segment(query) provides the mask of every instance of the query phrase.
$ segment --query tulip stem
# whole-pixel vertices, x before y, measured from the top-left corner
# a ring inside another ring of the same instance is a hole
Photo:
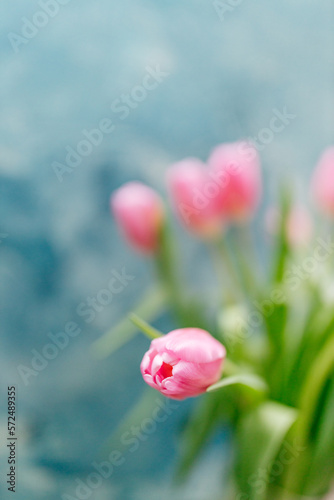
[[[220,240],[216,242],[215,247],[218,251],[224,264],[226,270],[229,277],[229,280],[232,286],[234,294],[237,300],[234,302],[238,302],[242,295],[244,295],[244,290],[242,290],[241,283],[238,275],[236,272],[235,264],[232,259],[226,246],[225,241]]]
[[[255,252],[253,246],[243,228],[236,228],[235,237],[235,241],[232,237],[233,252],[235,253],[238,265],[240,278],[242,282],[245,292],[250,299],[258,295],[258,284],[253,272],[254,265],[256,264],[255,260]],[[246,251],[250,254],[246,258],[245,252]]]
[[[144,334],[151,340],[162,337],[163,335],[164,334],[150,325],[137,315],[135,313],[131,313],[129,316],[130,321]]]
[[[238,294],[236,290],[234,279],[229,271],[227,263],[225,257],[220,250],[217,245],[211,245],[210,248],[212,255],[213,264],[216,271],[218,277],[218,281],[222,290],[222,300],[223,304],[232,305],[238,302]],[[225,280],[226,274],[228,274],[228,284]],[[222,268],[221,263],[222,259],[225,269]]]
[[[251,274],[253,279],[255,273],[262,286],[264,277],[263,270],[258,250],[256,247],[256,241],[254,238],[254,234],[249,223],[245,223],[245,224],[238,228],[237,229],[238,236],[240,244],[244,251],[246,248],[250,254],[250,258],[253,263],[253,274],[248,266],[249,272]]]
[[[179,323],[183,326],[187,326],[189,322],[187,316],[183,286],[182,282],[180,282],[175,253],[174,242],[170,235],[170,227],[166,224],[161,233],[160,247],[155,259],[158,276],[167,291],[174,315]]]

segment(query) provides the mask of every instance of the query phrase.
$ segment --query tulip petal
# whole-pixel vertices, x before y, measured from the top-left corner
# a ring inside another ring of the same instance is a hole
[[[208,363],[224,357],[226,353],[226,351],[222,344],[215,339],[207,332],[203,330],[195,328],[186,328],[171,332],[169,335],[157,340],[155,345],[159,352],[164,339],[164,349],[172,353],[180,359],[190,362],[197,363]]]
[[[117,223],[124,236],[133,247],[144,252],[151,253],[155,251],[158,245],[159,235],[163,222],[164,216],[164,212],[162,200],[154,190],[139,182],[130,182],[117,190],[111,197],[111,207]]]
[[[219,180],[220,192],[218,198],[221,212],[225,217],[237,220],[241,220],[250,216],[258,206],[261,197],[262,189],[262,183],[259,157],[255,148],[252,144],[245,141],[240,142],[221,144],[214,149],[208,161],[209,169],[213,178]]]
[[[218,381],[221,376],[222,368],[226,353],[224,346],[205,331],[197,328],[186,328],[173,331],[162,337],[152,340],[150,350],[144,355],[141,365],[141,371],[145,381],[166,396],[175,399],[183,399],[196,396],[205,392],[207,388]]]

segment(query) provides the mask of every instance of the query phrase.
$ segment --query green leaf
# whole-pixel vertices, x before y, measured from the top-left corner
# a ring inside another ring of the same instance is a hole
[[[302,390],[300,403],[301,413],[299,421],[299,433],[304,437],[308,437],[311,423],[320,398],[321,392],[327,381],[334,374],[334,336],[331,336],[312,364]]]
[[[282,282],[284,276],[286,265],[287,260],[290,254],[290,249],[287,237],[287,222],[288,218],[291,208],[291,194],[289,188],[285,187],[282,191],[281,198],[281,215],[282,213],[278,242],[278,246],[276,258],[274,263],[273,272],[273,283],[277,284]]]
[[[290,466],[286,479],[285,485],[288,490],[295,491],[301,494],[305,491],[306,483],[305,478],[308,474],[312,457],[314,443],[313,434],[314,427],[319,433],[318,425],[321,425],[321,412],[319,412],[322,396],[329,380],[333,377],[334,371],[334,336],[331,336],[320,352],[316,356],[314,361],[310,367],[305,381],[301,390],[301,395],[299,405],[300,411],[294,432],[300,446],[304,446],[306,450],[301,460],[294,463]]]
[[[241,419],[237,434],[238,448],[238,457],[236,467],[236,479],[240,492],[246,496],[249,500],[264,500],[270,481],[270,468],[272,463],[275,459],[289,430],[296,420],[298,412],[294,409],[278,403],[268,401],[258,406]]]
[[[267,376],[271,390],[271,395],[273,399],[281,400],[285,377],[285,365],[287,356],[286,337],[286,327],[288,315],[288,309],[287,304],[273,304],[273,310],[270,316],[263,315],[266,326],[267,332],[270,342],[271,353],[266,366]]]
[[[309,298],[302,307],[305,307],[305,315],[300,310],[296,308],[296,316],[291,318],[292,322],[287,337],[290,341],[290,356],[285,358],[286,368],[286,375],[283,389],[285,397],[285,403],[294,405],[298,399],[304,378],[307,370],[318,349],[312,343],[313,337],[321,338],[320,332],[324,330],[328,324],[328,314],[326,310],[323,306],[322,299],[316,291],[314,291],[313,287],[309,287],[310,294]],[[296,334],[296,323],[298,323],[298,329]],[[297,343],[293,344],[291,343],[297,339]],[[331,310],[331,316],[333,315]]]
[[[334,376],[325,389],[326,394],[326,398],[320,409],[321,413],[316,424],[316,436],[311,454],[306,487],[307,492],[313,495],[322,495],[327,491],[332,481],[334,474],[334,439],[333,426],[334,404]]]
[[[239,384],[250,388],[260,392],[266,392],[268,389],[266,382],[262,378],[257,375],[253,374],[242,374],[224,378],[220,381],[214,384],[207,389],[207,392],[211,392],[216,391],[222,388],[233,385],[237,385]]]
[[[92,349],[95,356],[102,359],[107,357],[133,338],[138,332],[138,328],[128,320],[127,316],[108,332],[105,334],[92,345]],[[168,297],[165,291],[162,287],[152,287],[145,295],[140,304],[132,311],[139,316],[145,318],[150,322],[160,315],[166,310]]]
[[[291,378],[291,383],[292,389],[294,388],[296,393],[300,389],[309,369],[310,365],[312,365],[313,361],[329,339],[333,336],[334,330],[334,317],[332,308],[330,309],[320,308],[322,306],[318,306],[320,310],[305,333],[300,349],[298,358],[293,370]]]

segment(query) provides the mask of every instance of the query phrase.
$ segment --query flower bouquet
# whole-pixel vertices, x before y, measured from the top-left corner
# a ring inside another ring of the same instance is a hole
[[[168,169],[166,181],[171,205],[181,224],[206,244],[213,259],[213,274],[217,282],[215,308],[207,293],[200,295],[201,290],[188,290],[181,275],[177,242],[170,228],[168,211],[162,198],[153,189],[138,182],[128,183],[113,193],[111,200],[112,211],[120,230],[133,248],[150,256],[155,266],[158,285],[131,314],[118,328],[100,339],[94,347],[106,355],[140,330],[150,338],[151,344],[141,361],[140,370],[151,394],[161,393],[165,397],[178,400],[196,396],[182,437],[181,456],[177,469],[180,478],[185,477],[209,438],[219,426],[228,426],[232,431],[233,451],[222,493],[222,500],[282,500],[324,498],[330,490],[334,477],[334,334],[333,243],[330,220],[334,215],[334,147],[327,148],[319,161],[311,182],[312,198],[321,213],[315,225],[309,212],[295,202],[289,185],[281,190],[277,207],[268,209],[264,219],[262,240],[257,236],[255,247],[251,222],[262,199],[262,174],[258,152],[250,142],[241,141],[230,144],[223,144],[214,149],[206,164],[195,158],[188,158],[173,165]],[[158,331],[151,325],[164,310],[173,313],[176,329],[166,334]]]

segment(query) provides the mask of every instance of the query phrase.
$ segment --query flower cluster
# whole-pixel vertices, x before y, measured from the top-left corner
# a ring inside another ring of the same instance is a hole
[[[229,224],[244,222],[251,218],[260,203],[262,190],[262,180],[259,156],[256,150],[250,143],[241,141],[233,143],[220,145],[213,150],[206,164],[196,158],[188,158],[171,165],[167,172],[166,181],[170,199],[175,213],[186,228],[200,237],[211,239],[217,238]],[[112,210],[119,227],[124,236],[135,249],[149,254],[157,251],[161,232],[166,216],[163,200],[159,194],[151,188],[139,182],[130,182],[118,189],[111,197]],[[316,168],[312,182],[313,199],[324,213],[334,216],[334,147],[330,147],[323,154]],[[311,224],[308,213],[303,207],[295,207],[291,215],[287,231],[291,242],[307,239]],[[266,217],[270,232],[274,232],[277,219],[270,210]],[[298,236],[300,224],[305,229]]]
[[[248,141],[238,142],[220,145],[214,149],[205,164],[197,158],[188,158],[169,166],[166,176],[166,184],[173,210],[185,228],[208,242],[217,242],[231,224],[244,225],[252,218],[261,201],[262,187],[262,178],[260,160],[257,151]],[[191,327],[176,330],[153,341],[141,364],[141,371],[145,382],[166,396],[176,399],[182,399],[203,393],[220,378],[226,353],[224,346],[206,331]],[[121,231],[131,246],[141,252],[158,256],[164,244],[162,236],[167,217],[167,213],[162,197],[153,189],[139,182],[130,182],[117,190],[111,197],[112,212]],[[323,154],[315,170],[311,184],[311,189],[314,201],[322,212],[334,217],[334,147],[330,147]],[[292,247],[297,247],[308,242],[312,235],[312,222],[308,211],[297,204],[290,207],[285,220],[285,238]],[[268,232],[277,235],[282,222],[282,214],[276,209],[270,208],[266,215],[266,224]],[[171,294],[171,301],[177,301],[178,287],[174,285]]]
[[[249,142],[238,142],[229,144],[223,144],[214,149],[206,164],[195,158],[187,158],[170,166],[167,172],[166,179],[169,196],[175,212],[186,228],[204,238],[216,238],[228,223],[241,221],[249,219],[257,208],[261,198],[262,184],[260,162],[257,151]],[[135,248],[152,254],[157,248],[161,228],[164,222],[163,202],[159,195],[153,190],[138,182],[130,182],[122,187],[112,195],[111,204],[113,212],[121,230],[128,240]]]

